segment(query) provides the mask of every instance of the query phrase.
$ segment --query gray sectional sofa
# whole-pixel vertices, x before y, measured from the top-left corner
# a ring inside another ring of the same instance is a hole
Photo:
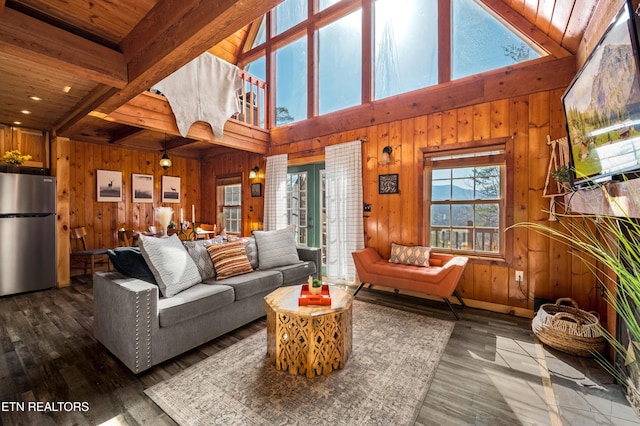
[[[310,275],[316,278],[320,276],[320,249],[301,247],[287,247],[288,255],[283,257],[272,244],[282,244],[282,239],[256,238],[258,253],[251,258],[251,271],[222,279],[218,276],[208,277],[201,267],[206,263],[206,256],[201,252],[205,242],[191,242],[191,248],[198,247],[201,257],[187,250],[204,279],[179,291],[175,295],[165,296],[169,291],[161,285],[126,275],[121,272],[95,272],[94,277],[94,336],[133,372],[138,373],[224,334],[265,315],[264,296],[281,286],[305,283]],[[168,264],[170,271],[181,271],[187,263],[180,250],[173,247]],[[245,239],[248,253],[255,240]],[[154,277],[162,279],[161,272],[151,268]],[[260,247],[266,261],[260,264]],[[288,263],[271,266],[275,259],[281,259],[279,263]],[[292,249],[297,257],[294,261],[291,256]],[[146,254],[142,246],[139,254]]]

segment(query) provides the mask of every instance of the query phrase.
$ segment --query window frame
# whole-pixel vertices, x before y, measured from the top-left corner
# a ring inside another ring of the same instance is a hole
[[[477,152],[502,151],[504,153],[496,156],[488,156],[488,160],[481,157],[446,160],[438,160],[435,165],[446,166],[473,166],[494,164],[499,163],[504,169],[501,173],[501,188],[502,194],[499,232],[501,236],[501,249],[498,253],[482,252],[471,250],[450,250],[439,247],[430,248],[434,252],[467,256],[475,263],[491,262],[505,263],[509,266],[513,263],[513,230],[509,229],[513,222],[513,179],[512,175],[513,165],[513,137],[472,141],[458,144],[454,147],[448,148],[437,146],[421,148],[423,154],[419,165],[421,173],[419,209],[422,245],[430,246],[431,177],[432,163],[432,158],[441,158],[446,156]]]
[[[269,87],[267,104],[268,118],[267,128],[275,127],[275,106],[276,79],[274,54],[277,49],[292,42],[303,35],[307,34],[307,119],[319,116],[318,69],[318,50],[317,45],[318,29],[336,21],[349,14],[358,8],[362,8],[362,74],[361,105],[366,105],[374,100],[374,73],[373,55],[374,33],[373,12],[375,0],[342,0],[320,11],[315,0],[309,0],[308,18],[279,34],[274,34],[275,18],[273,11],[266,12],[266,42],[251,48],[257,31],[251,29],[236,63],[241,67],[263,56],[266,60],[267,76],[266,81]],[[563,57],[567,53],[560,46],[549,42],[547,35],[529,32],[525,21],[506,12],[501,5],[484,4],[480,5],[504,24],[508,28],[525,38],[545,56]],[[438,80],[435,86],[452,81],[451,74],[451,27],[452,21],[451,0],[437,0],[438,18]],[[261,20],[257,19],[253,25],[260,25]]]
[[[219,215],[223,215],[225,208],[235,208],[239,209],[239,215],[237,220],[239,228],[239,231],[231,231],[227,229],[226,218],[223,230],[228,234],[235,235],[242,235],[243,231],[242,209],[243,199],[243,193],[242,176],[233,176],[231,177],[218,178],[216,182],[217,205],[216,210]],[[231,186],[238,186],[240,190],[239,197],[239,204],[226,205],[225,188]]]

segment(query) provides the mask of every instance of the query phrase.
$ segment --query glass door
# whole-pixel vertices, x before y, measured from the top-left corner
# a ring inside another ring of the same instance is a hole
[[[288,224],[296,224],[297,236],[297,241],[299,245],[322,248],[323,266],[325,255],[325,237],[326,227],[324,221],[323,187],[322,183],[324,176],[324,162],[309,165],[289,167],[287,177],[287,204]]]

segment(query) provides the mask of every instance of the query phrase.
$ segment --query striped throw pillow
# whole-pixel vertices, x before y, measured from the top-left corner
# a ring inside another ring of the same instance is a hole
[[[220,280],[234,276],[252,272],[253,270],[247,256],[244,241],[237,241],[223,244],[210,245],[206,246],[214,266],[216,274],[216,280]]]

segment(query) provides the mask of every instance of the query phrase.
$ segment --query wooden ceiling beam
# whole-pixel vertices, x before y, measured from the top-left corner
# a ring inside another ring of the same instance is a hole
[[[121,48],[127,60],[129,75],[129,84],[100,108],[102,112],[111,112],[167,76],[278,4],[283,0],[227,0],[212,2],[203,2],[199,0],[161,0],[121,44]]]
[[[31,61],[81,77],[103,84],[120,89],[124,88],[128,82],[127,67],[123,54],[93,42],[9,8],[4,8],[0,22],[0,49],[4,53]]]
[[[501,0],[481,0],[488,8],[504,21],[513,27],[540,47],[551,55],[557,58],[561,58],[573,55],[572,54],[537,27],[534,23],[529,21],[521,14],[508,4]]]
[[[115,130],[112,134],[111,141],[110,139],[109,143],[114,144],[120,144],[127,141],[144,131],[144,129],[135,127],[127,126],[123,126],[120,128]]]
[[[81,120],[88,114],[94,112],[109,114],[150,87],[224,39],[228,36],[268,11],[283,0],[228,0],[212,2],[203,2],[199,0],[160,0],[121,43],[120,48],[127,61],[129,82],[126,87],[120,90],[100,105],[89,109],[79,110],[65,119],[66,126],[62,129],[54,128],[54,132],[60,135],[71,134],[82,126]]]

